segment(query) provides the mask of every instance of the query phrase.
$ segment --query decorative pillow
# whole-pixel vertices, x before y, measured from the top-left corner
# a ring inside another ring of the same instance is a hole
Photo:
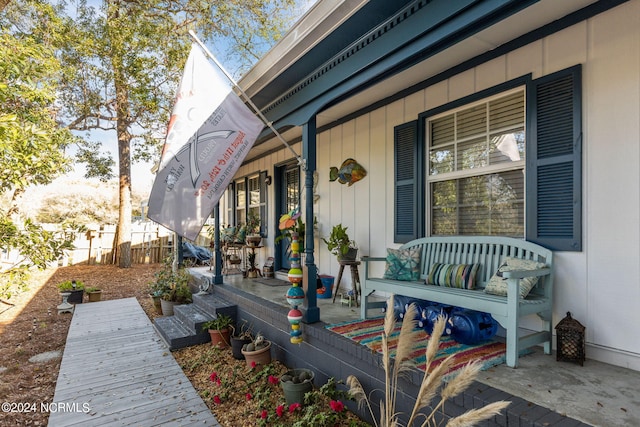
[[[502,277],[502,273],[509,271],[534,270],[546,267],[546,264],[534,261],[515,258],[505,258],[503,262],[496,272],[491,278],[487,284],[484,291],[486,293],[496,295],[506,296],[508,287],[507,280]],[[524,299],[538,282],[538,277],[528,277],[520,279],[520,288],[519,286],[520,297]]]
[[[383,278],[404,281],[415,281],[419,280],[420,274],[420,260],[421,248],[417,247],[401,250],[387,248],[386,266]]]
[[[475,280],[476,274],[479,268],[479,264],[452,264],[434,263],[431,267],[429,274],[426,281],[426,284],[466,289],[474,289],[475,285]]]

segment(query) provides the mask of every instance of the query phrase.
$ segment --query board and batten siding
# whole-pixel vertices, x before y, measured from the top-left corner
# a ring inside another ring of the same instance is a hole
[[[334,224],[342,223],[359,245],[361,255],[386,256],[386,248],[400,246],[393,242],[394,170],[394,127],[417,118],[420,113],[528,74],[534,79],[580,64],[582,68],[583,171],[582,175],[583,217],[583,244],[581,252],[556,252],[554,326],[569,312],[586,327],[587,357],[640,371],[640,335],[637,330],[640,316],[640,0],[634,0],[499,57],[319,134],[317,164],[319,179],[317,190],[320,199],[314,207],[321,228],[320,235],[326,236]],[[329,167],[339,165],[350,156],[367,168],[368,177],[350,187],[329,181]],[[316,238],[316,262],[320,273],[337,275],[339,266],[324,244]],[[260,167],[273,171],[273,164],[290,157],[283,149],[284,157],[272,155]],[[539,319],[532,316],[524,325],[538,328]],[[273,201],[273,185],[269,189],[270,207]],[[350,277],[343,277],[343,283],[350,283]]]

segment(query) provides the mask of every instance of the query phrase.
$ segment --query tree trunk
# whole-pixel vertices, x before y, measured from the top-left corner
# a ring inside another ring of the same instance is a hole
[[[111,31],[111,42],[114,47],[110,54],[114,75],[114,84],[116,95],[116,102],[118,150],[119,166],[119,215],[117,229],[117,249],[118,266],[123,269],[132,267],[131,246],[131,223],[132,219],[131,184],[131,135],[129,131],[131,120],[127,82],[123,62],[123,52],[117,47],[123,47],[119,40],[114,40],[118,35],[118,31]],[[115,19],[119,16],[118,4],[111,4],[108,10],[109,17]]]
[[[118,259],[118,265],[122,268],[128,268],[132,266],[131,251],[131,222],[132,212],[131,179],[130,136],[127,121],[122,115],[128,116],[128,101],[126,87],[116,81],[116,86],[118,115],[117,124],[119,163],[119,215],[117,231],[118,235],[117,247]]]

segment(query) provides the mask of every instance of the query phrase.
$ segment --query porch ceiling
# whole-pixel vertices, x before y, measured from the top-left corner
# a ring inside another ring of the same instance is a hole
[[[424,60],[405,65],[399,64],[395,69],[372,77],[346,92],[339,93],[317,110],[317,126],[319,130],[338,123],[348,117],[360,114],[381,101],[394,96],[426,80],[432,79],[465,62],[490,52],[520,37],[525,44],[535,40],[535,35],[529,40],[524,36],[573,14],[589,6],[611,7],[611,1],[578,0],[541,0],[467,37],[449,47],[431,55],[426,55]],[[318,50],[310,49],[302,55],[302,47],[294,47],[289,40],[289,48],[301,54],[294,62],[281,50],[283,57],[281,62],[268,53],[266,57],[269,62],[269,72],[260,61],[240,83],[250,85],[245,90],[255,101],[259,98],[261,106],[267,105],[267,98],[273,103],[282,98],[301,81],[301,64],[306,63],[308,76],[317,70]],[[324,45],[316,40],[315,47],[322,46],[326,55],[333,55],[393,15],[394,11],[388,8],[379,11],[375,17],[361,22],[347,32],[341,31],[342,26],[348,25],[349,20],[344,19],[340,22],[333,22],[336,26],[332,32],[352,39],[343,41],[338,45]],[[258,141],[245,161],[256,159],[281,148],[283,143],[267,134]],[[302,132],[300,126],[290,127],[283,134],[286,140],[293,143],[300,140]],[[351,15],[352,19],[362,13],[372,13],[372,9],[366,9],[357,1],[344,1],[339,7],[351,6],[358,9]],[[309,15],[300,20],[307,26],[322,26],[323,22],[313,23],[308,21]],[[305,62],[308,55],[316,55],[316,63]],[[327,10],[316,18],[330,20]],[[324,28],[325,39],[330,41],[328,29]],[[385,1],[371,1],[370,8]],[[312,43],[301,37],[299,43]],[[285,117],[277,119],[279,123],[287,122]],[[305,28],[306,33],[313,34],[313,29]],[[305,90],[303,86],[298,93],[304,95]],[[279,73],[273,72],[279,67],[283,70]],[[277,46],[272,52],[278,52]],[[297,73],[288,72],[295,69]],[[291,32],[296,33],[296,27]]]

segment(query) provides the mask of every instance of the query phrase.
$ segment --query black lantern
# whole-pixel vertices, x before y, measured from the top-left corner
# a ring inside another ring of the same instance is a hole
[[[579,363],[582,367],[585,359],[585,327],[579,322],[571,317],[571,313],[568,311],[566,317],[559,322],[556,326],[557,361],[566,361]]]

